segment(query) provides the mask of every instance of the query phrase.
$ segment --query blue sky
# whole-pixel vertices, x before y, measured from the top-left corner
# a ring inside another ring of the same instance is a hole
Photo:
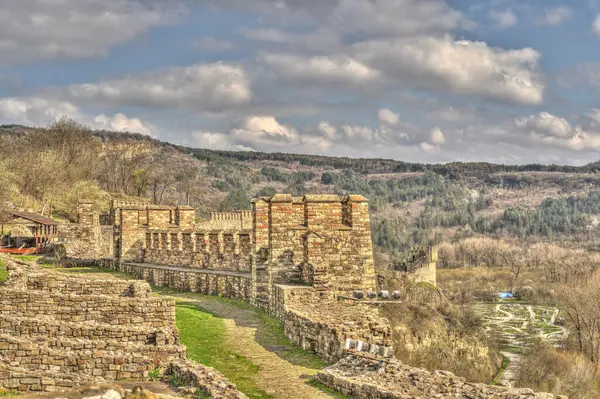
[[[61,116],[68,116],[97,129],[137,132],[180,144],[207,148],[291,152],[360,157],[381,157],[423,162],[476,161],[532,163],[582,164],[600,159],[600,1],[496,0],[482,1],[452,0],[3,0],[0,20],[0,122],[42,126]]]

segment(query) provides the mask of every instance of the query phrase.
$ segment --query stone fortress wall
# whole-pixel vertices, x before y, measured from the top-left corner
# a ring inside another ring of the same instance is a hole
[[[1,255],[1,259],[8,267],[9,279],[0,286],[0,388],[23,392],[32,391],[58,391],[82,385],[122,379],[142,380],[147,378],[150,371],[160,365],[174,372],[195,376],[194,384],[217,398],[246,398],[219,373],[212,369],[191,363],[185,359],[185,347],[179,344],[179,335],[175,325],[175,309],[173,301],[151,295],[150,286],[145,282],[62,274]]]
[[[158,271],[153,272],[157,280],[173,280],[175,272],[192,272],[196,280],[189,283],[201,290],[211,290],[210,286],[225,287],[230,283],[213,283],[226,274],[250,281],[242,283],[249,288],[249,298],[245,288],[241,290],[242,298],[265,309],[269,308],[274,284],[298,284],[311,286],[320,293],[330,297],[355,290],[374,290],[376,284],[367,200],[362,196],[308,195],[296,198],[288,194],[279,194],[269,198],[259,198],[252,201],[252,210],[229,213],[213,213],[208,220],[196,221],[194,208],[184,206],[170,207],[120,201],[112,201],[110,219],[112,223],[112,247],[108,248],[103,241],[104,252],[93,259],[110,259],[119,264],[155,264],[172,266],[183,270],[166,270],[160,277]],[[79,228],[94,231],[99,225],[99,218],[87,204],[80,204]],[[66,240],[67,253],[75,253],[73,241]]]
[[[362,292],[372,298],[377,287],[372,248],[368,203],[363,196],[309,195],[294,197],[288,194],[279,194],[269,198],[258,198],[252,201],[252,210],[234,213],[213,213],[209,220],[197,222],[192,207],[158,207],[143,203],[112,203],[111,216],[114,225],[112,254],[99,261],[102,265],[131,274],[158,286],[166,286],[181,290],[242,299],[272,314],[282,322],[286,335],[293,341],[330,363],[341,362],[321,372],[319,378],[328,386],[357,397],[401,397],[413,383],[406,378],[420,372],[424,380],[432,380],[431,389],[414,390],[414,394],[440,397],[449,392],[455,395],[488,392],[498,393],[494,398],[549,397],[535,395],[515,396],[516,391],[462,383],[463,388],[456,388],[455,377],[447,372],[439,383],[437,374],[401,365],[392,358],[392,329],[388,321],[380,315],[376,300],[352,300],[353,293]],[[396,386],[385,386],[395,376],[388,376],[379,382],[374,376],[359,382],[348,368],[348,353],[357,353],[359,361],[354,368],[371,367],[375,364],[389,364],[391,370],[398,371]],[[413,279],[435,283],[435,251],[430,251],[426,263],[414,273]],[[361,351],[375,359],[363,363]],[[408,367],[405,374],[398,372],[403,367]],[[453,386],[454,391],[447,391],[448,383]],[[80,219],[96,221],[95,217]]]

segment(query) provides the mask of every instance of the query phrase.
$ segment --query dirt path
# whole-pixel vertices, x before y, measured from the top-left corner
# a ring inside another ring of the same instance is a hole
[[[500,379],[500,381],[503,385],[513,387],[517,377],[522,359],[521,355],[508,352],[501,352],[502,355],[510,359],[510,362]]]
[[[281,356],[288,348],[284,346],[269,346],[265,344],[269,339],[262,339],[265,330],[259,317],[255,310],[245,308],[216,299],[200,297],[192,299],[188,297],[181,297],[188,303],[192,303],[222,318],[227,330],[227,335],[225,344],[232,352],[244,356],[259,368],[258,376],[256,383],[258,387],[276,398],[296,399],[333,398],[328,394],[307,384],[310,375],[316,373],[317,369],[302,366],[301,358],[296,362],[293,356]]]

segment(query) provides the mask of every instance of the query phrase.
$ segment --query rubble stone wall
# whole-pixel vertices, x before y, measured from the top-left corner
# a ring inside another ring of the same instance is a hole
[[[119,271],[133,275],[154,285],[164,287],[168,287],[183,291],[194,292],[244,300],[249,302],[251,299],[250,273],[220,273],[216,271],[196,269],[192,270],[183,268],[155,267],[149,265],[130,263],[119,263],[107,262],[102,263]]]
[[[349,356],[334,365],[320,371],[317,376],[320,381],[331,388],[355,398],[390,399],[419,398],[475,398],[498,399],[554,399],[555,395],[544,393],[535,393],[532,389],[523,388],[517,389],[480,384],[468,383],[464,379],[446,371],[430,371],[406,365],[392,358],[386,362],[381,362],[363,357]],[[567,399],[559,395],[558,399]]]
[[[69,223],[71,224],[60,224],[58,227],[58,242],[64,245],[68,257],[83,259],[97,259],[103,257],[113,257],[113,230],[112,226],[89,225],[85,224]]]
[[[341,301],[325,297],[311,287],[299,287],[276,285],[274,291],[273,315],[279,318],[282,322],[286,336],[303,348],[314,352],[322,359],[330,363],[340,360],[345,354],[345,344],[348,339],[388,348],[391,353],[392,343],[391,327],[386,319],[379,315],[378,308],[350,301]]]
[[[184,346],[180,345],[178,332],[175,326],[175,305],[173,301],[151,296],[149,284],[142,281],[125,281],[112,278],[92,276],[73,276],[41,268],[36,265],[0,255],[8,270],[9,279],[0,285],[0,388],[24,392],[31,391],[59,391],[78,386],[116,380],[143,380],[159,365],[168,370],[175,363],[182,373],[198,375],[197,385],[215,398],[230,399],[246,398],[225,377],[215,370],[186,360]]]

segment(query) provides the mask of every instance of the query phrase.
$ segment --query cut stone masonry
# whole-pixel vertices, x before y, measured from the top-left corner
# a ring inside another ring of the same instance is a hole
[[[2,262],[8,266],[9,278],[4,284],[0,284],[0,388],[16,391],[58,391],[87,384],[117,380],[143,380],[159,365],[169,372],[194,376],[193,384],[215,398],[230,399],[242,399],[247,398],[219,373],[212,369],[185,360],[185,347],[180,345],[178,332],[175,326],[174,301],[151,295],[150,286],[145,282],[86,276],[67,275],[45,269],[1,255]]]

